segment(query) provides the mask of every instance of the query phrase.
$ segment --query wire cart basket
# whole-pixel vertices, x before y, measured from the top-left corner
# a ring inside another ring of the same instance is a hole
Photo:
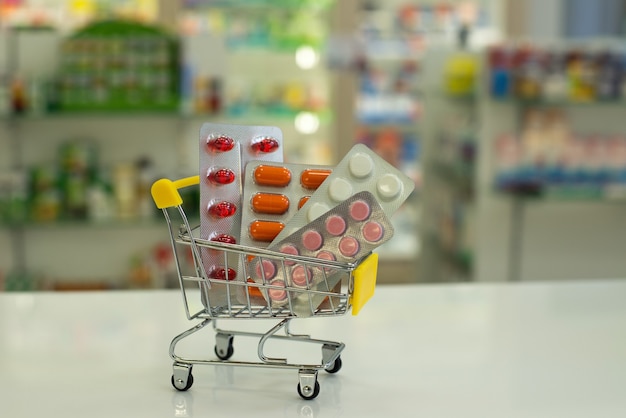
[[[300,317],[332,317],[346,314],[349,310],[355,316],[373,294],[376,282],[378,257],[376,253],[371,253],[354,263],[346,263],[286,254],[265,249],[200,239],[198,226],[192,228],[183,208],[183,201],[178,189],[199,184],[199,175],[178,180],[160,179],[153,184],[151,192],[156,205],[164,214],[167,224],[186,316],[189,321],[201,321],[172,339],[168,352],[174,361],[171,382],[176,390],[187,391],[193,384],[192,365],[224,365],[294,369],[298,371],[297,393],[304,399],[314,399],[319,393],[318,371],[323,370],[329,373],[337,373],[342,367],[341,353],[345,347],[345,343],[312,338],[307,335],[295,334],[290,331],[290,320]],[[288,285],[278,286],[264,279],[263,273],[260,280],[247,279],[252,276],[248,268],[250,259],[270,260],[282,271],[295,264],[310,268],[317,268],[324,272],[322,283],[300,287]],[[265,352],[265,343],[271,339],[277,339],[321,345],[321,361],[308,364],[292,363],[288,359],[268,356]],[[215,335],[215,358],[186,358],[177,354],[176,346],[182,340],[210,325]],[[217,326],[217,319],[240,319],[245,320],[264,319],[278,321],[265,333],[222,329]],[[239,361],[229,360],[234,353],[233,342],[235,336],[258,338],[257,354],[259,361]],[[207,274],[202,262],[201,251],[219,251],[223,256],[225,277],[215,277]],[[286,291],[287,302],[277,306],[267,297],[268,291]],[[190,250],[194,270],[188,274],[184,271],[181,261]],[[212,299],[212,289],[220,288],[226,297],[219,301]],[[229,280],[230,268],[239,268],[238,276],[246,279]],[[174,219],[181,222],[180,227],[175,226]]]

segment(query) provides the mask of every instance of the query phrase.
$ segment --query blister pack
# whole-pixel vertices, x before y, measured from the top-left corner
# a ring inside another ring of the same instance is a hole
[[[363,191],[369,191],[379,203],[383,211],[387,216],[391,216],[409,196],[415,186],[413,181],[366,146],[362,144],[356,144],[346,155],[333,170],[333,171],[306,203],[292,218],[277,236],[274,242],[279,242],[297,230],[313,221],[331,209],[357,193]]]
[[[393,227],[376,198],[368,191],[363,191],[353,195],[315,220],[281,240],[271,244],[268,249],[286,254],[344,263],[357,261],[393,237]],[[255,281],[269,284],[279,287],[268,290],[266,297],[273,307],[279,307],[289,303],[296,314],[300,316],[310,316],[325,297],[309,290],[330,291],[336,286],[341,278],[340,269],[327,265],[319,266],[291,261],[285,261],[285,268],[269,259],[252,260],[251,272]],[[296,289],[308,290],[304,292]]]
[[[306,202],[322,183],[332,173],[332,168],[326,166],[285,163],[270,163],[263,161],[253,161],[246,164],[243,193],[242,215],[240,244],[264,248],[272,242],[284,226]]]
[[[306,202],[310,196],[328,176],[333,171],[329,166],[280,163],[271,163],[263,161],[250,161],[245,168],[241,231],[240,241],[242,245],[264,248],[274,239],[288,221]],[[263,299],[260,293],[253,287],[248,288],[251,297]],[[240,263],[250,261],[241,259]],[[240,266],[240,272],[244,269]]]
[[[200,131],[199,150],[200,195],[200,239],[211,240],[227,243],[237,243],[240,235],[243,170],[247,162],[252,160],[283,161],[282,133],[279,128],[266,126],[250,126],[204,123]],[[223,280],[233,280],[237,278],[237,270],[238,261],[236,255],[225,255],[223,251],[202,249],[201,254],[203,266],[209,278]],[[209,296],[211,305],[223,305],[227,300],[227,290],[225,286],[212,286]]]

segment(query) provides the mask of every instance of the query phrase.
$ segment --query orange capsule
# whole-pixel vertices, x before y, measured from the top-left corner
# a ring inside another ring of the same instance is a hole
[[[307,169],[302,172],[300,180],[303,187],[307,189],[317,189],[324,180],[331,174],[332,170],[316,169]]]
[[[299,201],[298,206],[298,210],[302,208],[310,198],[310,196],[303,196]]]
[[[286,213],[289,208],[290,202],[288,198],[282,194],[266,193],[256,193],[251,200],[251,204],[254,211],[258,213],[280,215]]]
[[[277,187],[285,187],[291,182],[291,171],[285,167],[280,167],[265,165],[260,165],[255,168],[253,175],[255,181],[258,185]]]
[[[258,220],[251,223],[249,229],[250,236],[255,240],[265,242],[270,242],[281,232],[284,227],[283,223],[275,221],[260,221]]]
[[[250,278],[248,278],[247,281],[248,285],[246,286],[250,297],[255,297],[259,298],[262,297],[262,294],[259,288],[259,287],[253,285],[257,282],[255,282]]]

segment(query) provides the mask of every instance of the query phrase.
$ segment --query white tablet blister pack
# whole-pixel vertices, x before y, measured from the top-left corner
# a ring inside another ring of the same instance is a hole
[[[346,155],[300,210],[292,218],[277,236],[273,242],[278,242],[305,225],[313,221],[331,209],[357,193],[363,191],[369,191],[379,203],[384,213],[389,217],[400,207],[414,189],[415,184],[411,179],[366,146],[362,144],[356,144]]]

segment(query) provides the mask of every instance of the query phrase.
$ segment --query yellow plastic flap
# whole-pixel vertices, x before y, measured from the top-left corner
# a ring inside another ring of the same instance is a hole
[[[352,315],[357,315],[362,308],[374,294],[376,283],[378,260],[378,254],[373,253],[363,261],[353,272],[354,286],[350,301],[352,308]]]
[[[161,179],[156,181],[151,188],[151,193],[156,206],[160,209],[168,208],[181,205],[183,201],[178,190],[181,188],[199,184],[199,176],[192,176],[174,181],[167,179]]]

